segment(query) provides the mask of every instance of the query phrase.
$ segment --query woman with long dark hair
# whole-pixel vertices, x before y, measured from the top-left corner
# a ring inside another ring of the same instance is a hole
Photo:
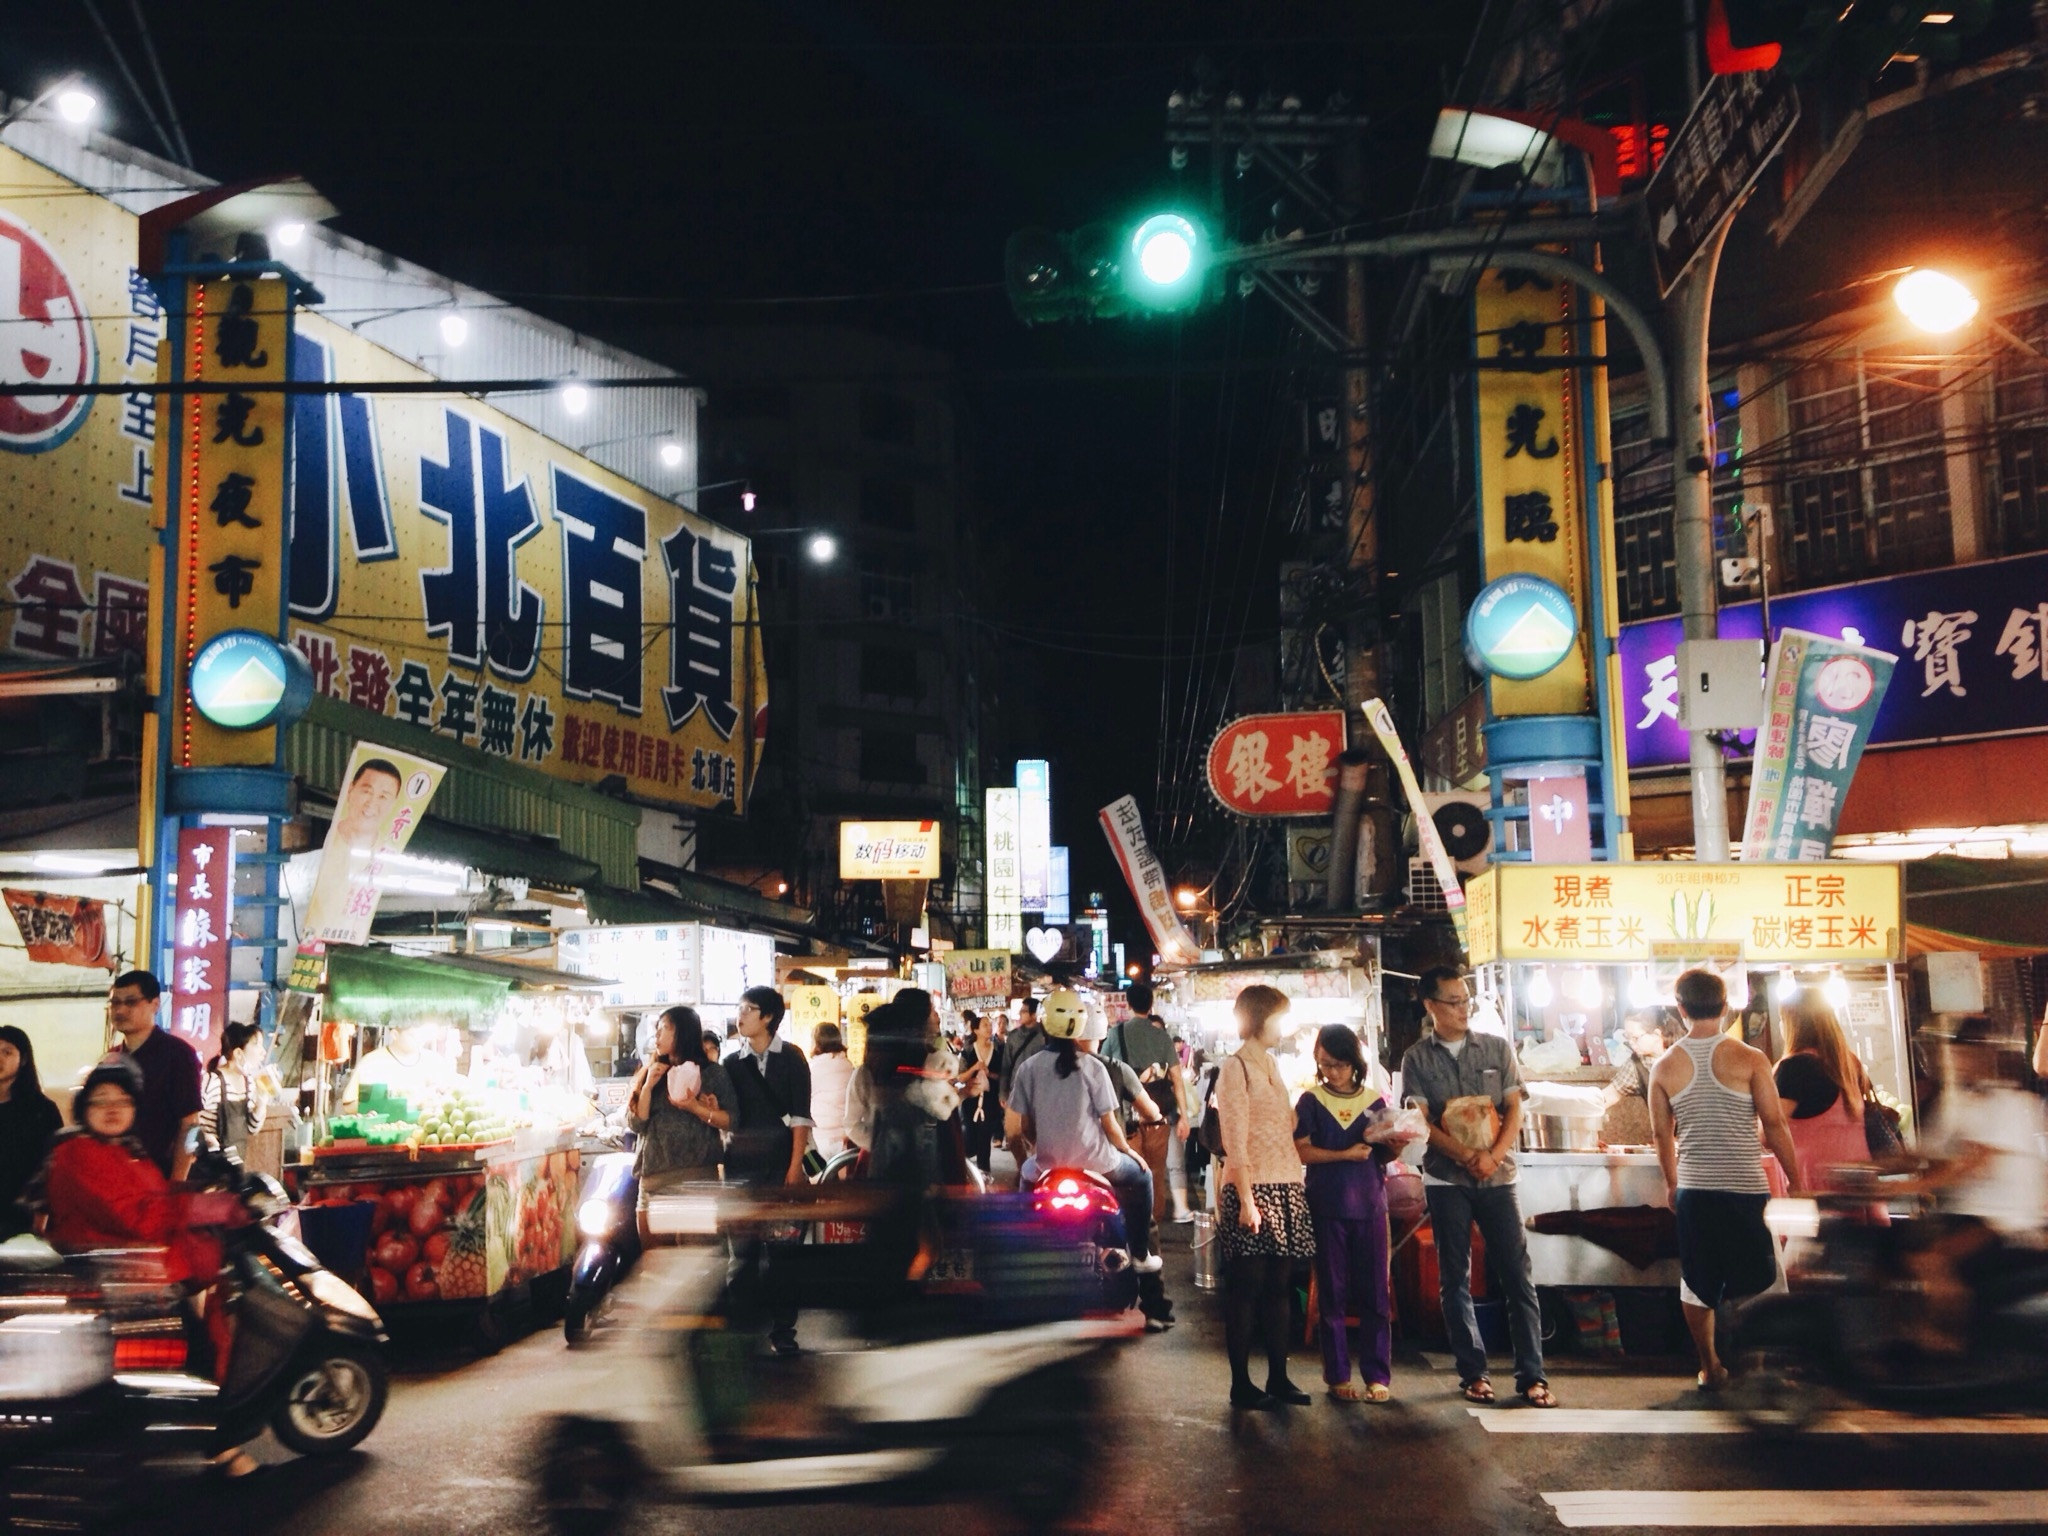
[[[737,1093],[725,1068],[706,1055],[703,1026],[695,1008],[680,1004],[667,1009],[657,1022],[653,1047],[629,1087],[628,1124],[640,1137],[636,1174],[639,1180],[638,1223],[644,1245],[653,1241],[647,1215],[650,1198],[690,1185],[717,1182],[724,1153],[724,1132],[730,1129]]]
[[[264,1123],[266,1105],[256,1082],[265,1047],[255,1022],[231,1022],[224,1027],[220,1052],[208,1062],[202,1081],[201,1130],[213,1146],[240,1154]]]
[[[995,1037],[993,1015],[965,1012],[971,1031],[962,1064],[973,1083],[978,1083],[983,1090],[964,1099],[961,1107],[967,1154],[986,1175],[991,1171],[992,1146],[1001,1134],[1002,1111],[997,1086],[1002,1076],[1004,1047]]]
[[[1215,1093],[1223,1150],[1223,1181],[1219,1197],[1218,1238],[1224,1270],[1226,1334],[1232,1381],[1229,1400],[1237,1408],[1267,1408],[1312,1402],[1287,1376],[1287,1359],[1291,1328],[1291,1283],[1295,1262],[1316,1256],[1314,1226],[1304,1188],[1304,1167],[1294,1141],[1294,1108],[1270,1049],[1284,1037],[1288,999],[1272,986],[1251,985],[1241,991],[1234,1005],[1242,1044],[1218,1072]],[[1262,1338],[1267,1358],[1267,1378],[1263,1390],[1251,1381],[1249,1363],[1254,1336]]]
[[[1822,1192],[1840,1187],[1834,1169],[1870,1162],[1872,1156],[1865,1133],[1864,1100],[1870,1086],[1868,1075],[1849,1043],[1830,1006],[1810,987],[1782,1006],[1779,1015],[1785,1027],[1787,1052],[1774,1069],[1774,1081],[1787,1109],[1789,1129],[1806,1187]],[[1872,1209],[1881,1220],[1884,1210],[1880,1203]]]
[[[0,1241],[29,1230],[29,1214],[17,1204],[22,1191],[43,1163],[53,1137],[62,1126],[61,1112],[42,1090],[31,1040],[25,1032],[13,1025],[0,1025]]]
[[[1306,1167],[1306,1193],[1315,1228],[1321,1341],[1325,1380],[1333,1398],[1382,1404],[1391,1399],[1391,1323],[1390,1258],[1385,1169],[1397,1149],[1390,1143],[1372,1144],[1365,1135],[1386,1101],[1372,1091],[1358,1034],[1340,1023],[1320,1029],[1313,1049],[1318,1081],[1296,1104],[1295,1148]],[[1360,1385],[1353,1383],[1347,1324],[1349,1315],[1360,1317]]]

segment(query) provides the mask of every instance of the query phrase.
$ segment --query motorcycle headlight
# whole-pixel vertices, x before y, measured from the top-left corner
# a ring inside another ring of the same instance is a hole
[[[577,1220],[578,1231],[585,1237],[596,1239],[605,1238],[611,1234],[617,1219],[616,1207],[610,1202],[600,1198],[591,1198],[582,1202],[578,1209]]]

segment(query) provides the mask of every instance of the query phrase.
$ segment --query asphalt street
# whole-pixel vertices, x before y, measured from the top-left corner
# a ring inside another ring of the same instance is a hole
[[[1475,1412],[1460,1400],[1446,1358],[1404,1350],[1391,1406],[1338,1405],[1318,1392],[1315,1405],[1277,1414],[1231,1412],[1216,1300],[1192,1288],[1184,1227],[1175,1232],[1169,1274],[1184,1322],[1173,1333],[1130,1341],[1116,1360],[1113,1436],[1098,1449],[1106,1475],[1077,1529],[1092,1531],[1243,1532],[1290,1536],[1346,1532],[1651,1532],[1675,1529],[2048,1529],[2048,1417],[1920,1423],[1853,1413],[1798,1441],[1755,1439],[1700,1397],[1676,1360],[1612,1367],[1555,1359],[1555,1383],[1567,1406],[1553,1413],[1515,1405]],[[454,1354],[403,1369],[384,1422],[359,1454],[325,1467],[290,1460],[274,1445],[261,1448],[274,1467],[250,1489],[197,1488],[162,1503],[149,1527],[169,1532],[259,1530],[286,1536],[455,1536],[539,1532],[531,1477],[536,1422],[561,1393],[566,1351],[558,1332],[542,1332],[481,1360]],[[801,1532],[964,1533],[989,1524],[964,1496],[959,1502],[920,1505],[812,1504],[772,1509],[649,1509],[636,1532],[756,1536]],[[1297,1355],[1296,1380],[1319,1390],[1318,1364],[1308,1350]]]

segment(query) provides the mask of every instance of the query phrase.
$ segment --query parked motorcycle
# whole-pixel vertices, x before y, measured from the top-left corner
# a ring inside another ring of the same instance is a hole
[[[1870,1195],[1772,1200],[1766,1218],[1775,1233],[1792,1241],[1788,1291],[1754,1298],[1738,1313],[1729,1404],[1758,1430],[1797,1431],[1811,1427],[1836,1393],[1875,1407],[1911,1413],[2008,1410],[2019,1398],[2038,1399],[2048,1378],[2048,1253],[2005,1249],[1981,1265],[1974,1280],[1970,1325],[1959,1353],[1923,1348],[1924,1298],[1903,1256],[1916,1224],[1874,1225],[1866,1220]]]
[[[246,1171],[232,1155],[213,1152],[196,1159],[188,1182],[198,1191],[222,1196],[231,1217],[217,1227],[223,1265],[207,1302],[226,1309],[233,1336],[224,1380],[194,1370],[196,1330],[177,1290],[164,1284],[160,1256],[154,1250],[121,1250],[62,1256],[32,1237],[10,1242],[0,1272],[0,1459],[8,1463],[8,1516],[27,1528],[86,1529],[135,1465],[158,1462],[166,1451],[242,1443],[268,1427],[285,1446],[304,1456],[335,1456],[355,1447],[373,1430],[387,1403],[388,1383],[382,1322],[367,1300],[329,1270],[287,1229],[291,1204],[274,1179]]]
[[[562,1383],[573,1408],[544,1427],[538,1483],[544,1511],[560,1536],[607,1536],[643,1502],[778,1502],[858,1489],[973,1494],[1002,1515],[1040,1530],[1065,1515],[1089,1488],[1108,1348],[1138,1331],[1132,1313],[1105,1314],[1092,1223],[1103,1214],[1092,1190],[1056,1215],[1029,1194],[927,1198],[883,1183],[836,1183],[809,1188],[660,1197],[649,1204],[653,1230],[731,1240],[743,1256],[760,1234],[825,1224],[862,1230],[862,1242],[791,1245],[766,1265],[728,1264],[723,1243],[650,1249],[634,1285],[616,1295],[613,1325],[574,1358]],[[805,1348],[793,1357],[773,1354],[766,1339],[776,1304],[800,1307]]]

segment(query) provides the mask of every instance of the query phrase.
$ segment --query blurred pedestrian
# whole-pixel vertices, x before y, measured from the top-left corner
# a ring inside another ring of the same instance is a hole
[[[1703,1391],[1719,1391],[1729,1375],[1716,1350],[1715,1308],[1764,1291],[1777,1279],[1777,1251],[1763,1218],[1771,1190],[1760,1159],[1759,1128],[1793,1189],[1802,1188],[1802,1172],[1767,1056],[1723,1031],[1728,1009],[1724,982],[1710,970],[1692,969],[1678,976],[1674,993],[1689,1030],[1652,1070],[1650,1107],[1657,1150],[1676,1215],[1681,1272],[1680,1302],[1699,1360],[1698,1384]]]
[[[734,1123],[726,1154],[726,1176],[732,1182],[764,1188],[807,1184],[804,1162],[812,1124],[812,1084],[809,1066],[801,1051],[789,1045],[778,1032],[787,1007],[777,988],[761,985],[744,991],[736,1022],[743,1047],[727,1065],[735,1091]],[[764,1258],[771,1272],[768,1293],[770,1304],[769,1344],[776,1354],[795,1354],[798,1349],[796,1330],[797,1310],[789,1290],[773,1278],[777,1248],[793,1244],[769,1243]]]
[[[230,1022],[223,1030],[221,1049],[208,1063],[202,1082],[202,1103],[199,1125],[211,1146],[240,1155],[265,1122],[266,1101],[256,1081],[266,1052],[258,1026],[253,1022]]]
[[[1874,1152],[1866,1132],[1865,1101],[1872,1091],[1867,1071],[1849,1044],[1831,1008],[1812,988],[1802,988],[1796,997],[1779,1008],[1785,1029],[1787,1052],[1774,1069],[1773,1078],[1781,1102],[1788,1111],[1788,1128],[1807,1190],[1839,1191],[1844,1187],[1838,1169],[1869,1164]],[[1877,1219],[1885,1219],[1882,1203],[1873,1205]]]
[[[967,1153],[985,1175],[991,1171],[992,1144],[1001,1136],[1002,1112],[998,1086],[1002,1075],[1005,1056],[1003,1044],[995,1038],[994,1015],[969,1013],[965,1016],[971,1021],[972,1030],[962,1064],[980,1088],[963,1102],[961,1110]]]
[[[191,1158],[184,1146],[185,1132],[196,1124],[202,1107],[201,1063],[192,1045],[158,1027],[161,985],[154,973],[138,969],[117,975],[110,987],[108,1008],[111,1025],[119,1041],[116,1050],[136,1067],[142,1078],[135,1107],[133,1135],[162,1173],[174,1179],[183,1177]]]
[[[62,1126],[62,1113],[42,1089],[30,1037],[14,1025],[0,1025],[0,1242],[30,1230],[30,1217],[17,1202],[30,1180],[42,1166],[52,1140]]]
[[[737,1092],[724,1066],[705,1050],[705,1035],[696,1009],[678,1004],[659,1015],[651,1048],[628,1087],[628,1126],[640,1137],[635,1165],[638,1183],[637,1220],[642,1244],[653,1242],[648,1215],[650,1199],[694,1185],[718,1183],[724,1133],[730,1126]]]
[[[1478,1225],[1492,1270],[1503,1286],[1514,1353],[1517,1392],[1532,1406],[1551,1409],[1559,1403],[1545,1376],[1540,1313],[1516,1193],[1517,1166],[1512,1151],[1519,1135],[1525,1094],[1513,1048],[1502,1035],[1474,1033],[1469,1026],[1473,1001],[1467,982],[1455,967],[1439,964],[1418,977],[1418,993],[1431,1027],[1402,1057],[1403,1093],[1426,1103],[1430,1137],[1423,1165],[1425,1191],[1438,1259],[1440,1300],[1464,1398],[1476,1404],[1496,1401],[1471,1293],[1471,1230]]]
[[[1332,1396],[1342,1401],[1388,1402],[1391,1397],[1391,1326],[1390,1245],[1384,1170],[1398,1150],[1391,1142],[1372,1144],[1364,1138],[1387,1102],[1369,1088],[1367,1068],[1357,1032],[1342,1024],[1321,1028],[1314,1049],[1318,1083],[1296,1101],[1295,1146],[1306,1168],[1306,1194],[1315,1225],[1321,1341],[1325,1379]],[[1360,1318],[1361,1385],[1353,1385],[1347,1319],[1354,1313]]]
[[[829,1023],[818,1024],[813,1031],[813,1048],[809,1063],[812,1083],[813,1137],[817,1152],[828,1162],[849,1146],[845,1128],[847,1087],[854,1071],[839,1024]]]
[[[1216,1097],[1223,1152],[1218,1234],[1224,1273],[1226,1339],[1232,1379],[1230,1402],[1237,1408],[1270,1408],[1285,1404],[1307,1405],[1312,1399],[1288,1378],[1293,1265],[1316,1255],[1313,1223],[1304,1188],[1304,1168],[1293,1138],[1295,1118],[1292,1103],[1271,1052],[1283,1036],[1288,999],[1275,988],[1254,984],[1238,993],[1235,1010],[1242,1045],[1217,1074]],[[1263,1390],[1252,1383],[1248,1365],[1255,1336],[1263,1341],[1268,1372]]]
[[[1104,1058],[1126,1062],[1138,1075],[1160,1113],[1156,1123],[1141,1124],[1133,1145],[1152,1172],[1155,1196],[1153,1217],[1155,1225],[1164,1226],[1172,1210],[1171,1183],[1168,1177],[1169,1160],[1190,1130],[1186,1083],[1172,1032],[1151,1011],[1154,999],[1151,986],[1134,981],[1125,993],[1133,1014],[1112,1028],[1103,1050]],[[1181,1219],[1186,1214],[1184,1193],[1181,1212],[1172,1219]]]

